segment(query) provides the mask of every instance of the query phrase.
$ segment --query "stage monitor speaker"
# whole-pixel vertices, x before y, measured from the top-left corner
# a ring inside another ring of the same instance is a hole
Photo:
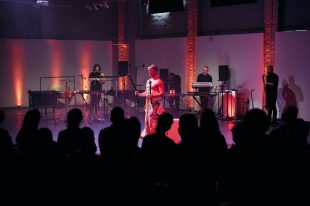
[[[230,90],[232,91],[226,92],[221,94],[222,101],[222,105],[223,117],[228,118],[235,118],[236,116],[236,91],[234,90]]]
[[[168,78],[169,70],[167,69],[159,69],[159,73],[160,79],[164,82],[165,90],[167,90],[167,86],[169,85],[167,85],[169,77]]]
[[[219,81],[228,81],[229,79],[229,70],[228,65],[219,65]]]
[[[127,76],[128,74],[128,61],[119,61],[118,64],[118,75],[121,76]]]
[[[184,9],[184,5],[183,0],[149,0],[149,14],[159,13],[170,12],[183,11]]]
[[[255,3],[258,1],[256,0],[211,0],[210,2],[210,6],[213,7],[227,6],[236,5],[246,4]]]

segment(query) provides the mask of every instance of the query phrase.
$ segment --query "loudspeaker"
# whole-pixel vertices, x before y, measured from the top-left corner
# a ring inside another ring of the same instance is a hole
[[[119,61],[118,64],[118,75],[120,76],[124,76],[128,75],[128,61]]]
[[[165,90],[167,90],[167,86],[169,85],[167,85],[169,77],[168,78],[169,70],[167,69],[159,69],[159,74],[160,78],[164,83]]]
[[[252,3],[256,3],[258,1],[256,0],[211,0],[211,7],[227,6],[233,5],[246,4]]]
[[[166,12],[170,12],[183,11],[184,9],[184,7],[183,0],[149,0],[149,14],[160,13]]]
[[[219,65],[219,81],[228,81],[229,79],[229,72],[228,65]]]

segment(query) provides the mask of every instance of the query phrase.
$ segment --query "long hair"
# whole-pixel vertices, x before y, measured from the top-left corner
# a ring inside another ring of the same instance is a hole
[[[97,71],[96,70],[97,65],[100,69],[101,72],[101,67],[97,62],[95,65],[94,63],[93,70],[93,71]]]

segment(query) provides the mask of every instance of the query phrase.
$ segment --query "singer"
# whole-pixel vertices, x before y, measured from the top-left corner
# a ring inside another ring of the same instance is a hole
[[[278,85],[279,79],[278,75],[274,73],[274,70],[272,65],[268,65],[267,68],[267,76],[262,76],[265,89],[266,99],[266,104],[265,106],[267,110],[269,122],[276,124],[277,114],[276,102],[277,96]],[[271,122],[271,116],[273,117]]]
[[[164,94],[164,85],[163,81],[159,78],[158,73],[158,66],[154,64],[153,64],[148,67],[147,68],[149,73],[150,79],[148,79],[146,83],[146,87],[145,91],[141,93],[137,91],[135,91],[135,95],[137,96],[141,96],[146,97],[145,112],[145,127],[141,135],[143,137],[147,135],[155,133],[156,125],[157,127],[158,116],[164,112],[163,100],[162,97]]]

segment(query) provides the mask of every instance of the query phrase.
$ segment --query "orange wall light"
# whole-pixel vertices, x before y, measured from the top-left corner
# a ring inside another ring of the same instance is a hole
[[[13,85],[13,87],[15,95],[15,101],[17,106],[21,106],[23,102],[22,101],[22,96],[24,73],[24,60],[25,58],[23,45],[17,40],[12,40],[10,47],[11,57],[10,61],[11,63],[11,67],[10,69],[11,73],[11,77]]]

